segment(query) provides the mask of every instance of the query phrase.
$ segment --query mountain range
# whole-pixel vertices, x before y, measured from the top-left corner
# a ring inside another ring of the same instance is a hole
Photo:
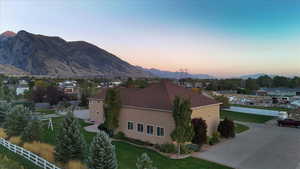
[[[140,68],[146,72],[148,72],[157,77],[164,78],[178,79],[185,78],[202,79],[214,79],[216,78],[212,76],[207,74],[193,74],[181,71],[175,72],[161,70],[153,68],[149,69],[144,68],[140,67]]]
[[[69,42],[59,37],[55,37],[33,34],[22,30],[16,34],[12,32],[8,31],[0,35],[0,61],[1,67],[10,67],[4,70],[8,71],[14,67],[14,71],[25,73],[32,75],[40,75],[62,77],[93,77],[97,76],[104,77],[114,77],[118,76],[125,77],[147,77],[152,76],[150,73],[143,71],[136,67],[122,60],[116,56],[92,44],[82,41],[73,41]]]

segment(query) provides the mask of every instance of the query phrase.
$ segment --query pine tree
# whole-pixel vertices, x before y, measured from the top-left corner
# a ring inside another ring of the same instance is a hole
[[[7,117],[8,113],[11,108],[11,104],[9,103],[0,103],[0,127],[2,127],[4,122],[5,122],[5,118]]]
[[[23,132],[21,136],[22,140],[25,142],[40,141],[40,139],[42,132],[42,126],[39,120],[35,119],[32,119],[32,120],[28,122],[27,126],[25,127]]]
[[[91,144],[90,149],[89,163],[90,167],[88,168],[93,169],[117,169],[118,167],[116,155],[115,150],[115,146],[113,146],[109,137],[104,131],[100,131],[94,138]]]
[[[70,160],[84,160],[86,153],[86,143],[82,134],[80,130],[80,126],[76,118],[74,117],[72,112],[70,110],[66,116],[62,123],[62,126],[60,127],[60,131],[58,132],[55,150],[55,159],[60,162],[65,163],[69,161]]]
[[[137,160],[136,165],[137,169],[158,169],[151,164],[153,163],[149,156],[145,153],[143,153]]]
[[[27,126],[29,114],[30,114],[30,110],[22,105],[19,105],[12,107],[9,112],[5,119],[4,126],[6,132],[9,137],[14,136],[19,136],[23,132],[25,127]]]

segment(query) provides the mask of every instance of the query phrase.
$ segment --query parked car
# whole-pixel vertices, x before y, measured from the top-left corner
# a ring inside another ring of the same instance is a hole
[[[283,126],[296,127],[300,127],[300,121],[295,120],[291,119],[285,119],[283,120],[278,120],[277,123],[278,121],[278,126]]]

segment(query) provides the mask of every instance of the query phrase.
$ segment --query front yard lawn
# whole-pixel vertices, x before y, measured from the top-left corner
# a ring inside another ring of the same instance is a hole
[[[235,124],[235,133],[238,133],[236,134],[241,133],[248,130],[250,128],[247,126],[242,124],[236,123]]]
[[[195,158],[190,157],[185,159],[177,160],[173,160],[163,156],[158,153],[148,149],[137,147],[133,145],[123,142],[115,141],[112,143],[116,146],[117,156],[119,164],[119,169],[135,169],[136,167],[135,165],[137,157],[139,157],[142,153],[146,152],[151,158],[158,169],[230,169],[230,168],[222,165],[207,161]],[[45,125],[45,131],[43,137],[43,142],[46,142],[50,144],[55,144],[55,133],[59,127],[63,117],[53,118],[54,131],[48,130]],[[82,132],[88,143],[90,143],[95,135],[95,133],[91,133],[84,131],[83,127],[90,125],[86,123],[82,120],[79,120],[81,127],[82,125]]]
[[[274,117],[271,116],[259,115],[250,114],[235,112],[225,110],[221,110],[221,112],[220,114],[223,119],[226,117],[232,120],[236,121],[247,122],[260,123],[264,123],[274,118]]]

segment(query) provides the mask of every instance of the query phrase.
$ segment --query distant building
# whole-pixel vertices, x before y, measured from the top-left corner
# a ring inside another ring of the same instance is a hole
[[[61,82],[58,84],[59,88],[61,88],[65,94],[69,94],[70,95],[74,94],[78,94],[79,91],[77,85],[77,81],[63,81],[65,82]]]
[[[21,85],[17,87],[16,90],[16,95],[22,95],[27,91],[29,91],[29,87],[26,85]]]
[[[263,88],[259,90],[258,89],[259,94],[262,94],[263,93],[269,96],[280,97],[289,97],[300,96],[300,88],[294,88],[296,89],[288,88]]]

